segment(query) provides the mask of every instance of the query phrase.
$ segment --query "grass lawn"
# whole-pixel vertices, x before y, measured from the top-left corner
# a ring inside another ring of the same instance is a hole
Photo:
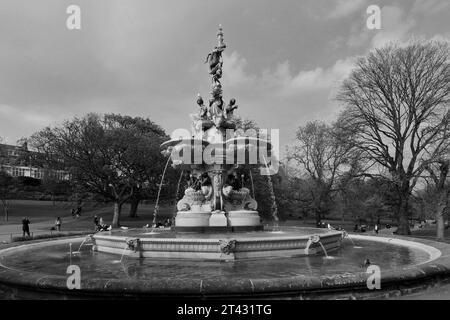
[[[89,230],[94,228],[93,218],[96,213],[99,218],[102,217],[105,223],[109,225],[112,223],[113,215],[113,204],[107,204],[107,206],[87,212],[78,219],[74,219],[71,217],[62,220],[62,230]],[[147,224],[151,225],[152,224],[154,209],[154,204],[140,204],[137,213],[137,217],[133,218],[129,217],[130,204],[124,204],[122,208],[120,223],[123,226],[131,228],[140,228]],[[168,218],[172,217],[175,209],[173,205],[169,205],[161,204],[157,214],[157,222],[163,222]]]
[[[0,226],[15,225],[20,225],[23,217],[27,216],[30,220],[32,224],[30,226],[31,230],[38,228],[35,224],[39,224],[39,230],[46,230],[51,228],[56,217],[60,216],[62,220],[62,231],[85,231],[94,229],[93,218],[95,214],[103,218],[106,224],[111,224],[113,216],[113,203],[84,203],[82,212],[80,218],[74,219],[70,213],[74,203],[64,202],[39,201],[27,200],[10,200],[9,222],[4,221],[3,213],[0,209]],[[140,204],[136,218],[130,218],[129,213],[130,207],[128,203],[122,206],[121,225],[132,228],[139,228],[152,223],[154,210],[154,204]],[[306,219],[291,218],[288,220],[278,222],[280,226],[306,226],[315,227],[315,219],[310,218]],[[160,204],[160,208],[157,215],[157,222],[163,222],[174,215],[175,208],[174,204]],[[436,235],[436,229],[435,225],[429,225],[424,228],[412,231],[412,236],[434,239]],[[341,219],[337,220],[325,219],[324,222],[329,223],[334,227],[341,227],[348,231],[353,231],[354,222],[349,220],[342,221]],[[445,237],[450,240],[450,229],[445,229]],[[274,223],[270,220],[264,220],[264,224],[272,225]],[[369,226],[368,231],[372,230],[374,226]]]
[[[26,216],[31,222],[30,229],[35,223],[53,222],[59,216],[62,220],[62,230],[84,230],[93,228],[93,218],[95,214],[104,219],[105,223],[111,224],[113,216],[113,203],[84,203],[82,212],[80,218],[76,219],[70,214],[74,203],[64,202],[56,202],[55,204],[51,201],[15,200],[10,200],[9,213],[9,220],[5,221],[3,212],[0,209],[0,226],[5,225],[14,225],[21,224],[21,220]],[[122,206],[121,225],[131,227],[140,227],[146,224],[151,224],[153,218],[154,204],[142,204],[139,206],[136,218],[129,218],[130,205],[126,204]],[[174,210],[174,206],[161,204],[158,213],[158,221],[162,221],[172,217]]]
[[[9,218],[6,222],[3,210],[0,210],[0,225],[15,224],[20,224],[22,220],[26,215],[32,223],[37,223],[45,221],[54,220],[59,216],[64,219],[66,217],[71,217],[71,210],[74,206],[73,203],[65,202],[40,201],[28,200],[9,200]],[[83,212],[90,212],[104,206],[103,204],[91,203],[86,203],[83,207]]]

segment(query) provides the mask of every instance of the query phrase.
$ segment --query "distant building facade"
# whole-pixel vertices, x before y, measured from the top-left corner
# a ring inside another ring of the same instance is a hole
[[[42,180],[47,177],[51,177],[60,180],[69,180],[70,176],[68,172],[63,170],[56,170],[49,168],[38,167],[32,165],[33,161],[32,161],[38,154],[37,152],[29,151],[26,144],[19,146],[0,144],[0,170],[4,171],[13,177],[28,177]]]

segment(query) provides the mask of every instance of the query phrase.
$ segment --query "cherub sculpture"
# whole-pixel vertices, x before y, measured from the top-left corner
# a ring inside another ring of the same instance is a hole
[[[209,116],[209,112],[208,107],[205,106],[202,97],[198,93],[197,104],[198,104],[200,108],[199,113],[199,118],[203,119],[207,119]]]
[[[238,108],[238,107],[239,106],[235,105],[236,101],[234,98],[232,98],[227,106],[225,110],[226,114],[226,118],[231,118],[233,115],[234,110]]]

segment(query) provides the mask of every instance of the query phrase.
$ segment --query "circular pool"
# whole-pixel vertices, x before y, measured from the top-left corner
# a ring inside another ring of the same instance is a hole
[[[8,298],[58,298],[109,297],[132,298],[141,297],[164,298],[176,297],[191,298],[271,298],[275,297],[301,299],[328,298],[375,298],[411,292],[450,275],[450,244],[409,238],[352,235],[342,240],[340,247],[328,253],[303,256],[284,256],[227,260],[137,258],[132,255],[122,255],[92,250],[95,244],[86,242],[86,238],[72,238],[13,245],[0,251],[0,296]],[[80,267],[80,288],[69,289],[68,278],[73,275],[67,272],[69,265]],[[285,233],[291,237],[293,228],[272,233],[270,237],[277,239]],[[371,288],[367,284],[374,276],[379,276],[380,288]],[[246,239],[256,236],[246,233],[239,236]],[[214,238],[211,234],[204,238]],[[302,230],[298,228],[300,236]]]

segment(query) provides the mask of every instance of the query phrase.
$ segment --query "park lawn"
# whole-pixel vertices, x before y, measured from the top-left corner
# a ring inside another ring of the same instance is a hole
[[[23,217],[27,217],[35,223],[53,220],[58,216],[67,221],[77,220],[72,218],[71,209],[77,207],[73,203],[67,202],[37,201],[35,200],[10,200],[9,209],[9,219],[5,222],[3,210],[0,210],[0,225],[11,224],[20,224]],[[102,216],[106,223],[111,223],[113,215],[113,205],[109,203],[84,203],[81,218],[92,217],[96,214]],[[151,224],[153,218],[154,204],[141,204],[138,209],[138,218],[129,218],[128,215],[130,207],[127,203],[122,206],[122,217],[121,221],[133,223],[137,221],[141,222],[146,221]],[[168,205],[162,204],[158,212],[158,217],[166,219],[172,217],[174,208]]]
[[[0,225],[15,224],[20,224],[24,216],[27,217],[32,223],[36,223],[51,220],[55,220],[58,216],[63,218],[64,217],[71,216],[72,203],[66,202],[58,202],[29,200],[9,200],[9,218],[6,222],[3,210],[0,210]],[[91,210],[95,206],[92,204],[86,204],[85,210]]]
[[[420,229],[412,230],[411,235],[412,237],[416,237],[425,238],[432,240],[436,240],[437,233],[436,226],[435,224],[431,225],[428,225],[423,228]],[[450,242],[450,228],[444,230],[444,242]]]
[[[69,231],[92,230],[94,229],[94,225],[93,221],[94,215],[103,218],[104,222],[108,225],[112,224],[113,214],[113,204],[107,204],[107,205],[99,209],[91,211],[83,215],[78,219],[74,219],[70,217],[62,221],[62,230]],[[151,225],[153,220],[154,204],[140,204],[137,213],[137,217],[131,218],[129,216],[130,204],[124,204],[121,212],[120,225],[124,227],[133,228],[140,228],[148,224]],[[157,216],[157,221],[162,223],[167,219],[172,218],[175,210],[174,205],[170,205],[160,204]]]

